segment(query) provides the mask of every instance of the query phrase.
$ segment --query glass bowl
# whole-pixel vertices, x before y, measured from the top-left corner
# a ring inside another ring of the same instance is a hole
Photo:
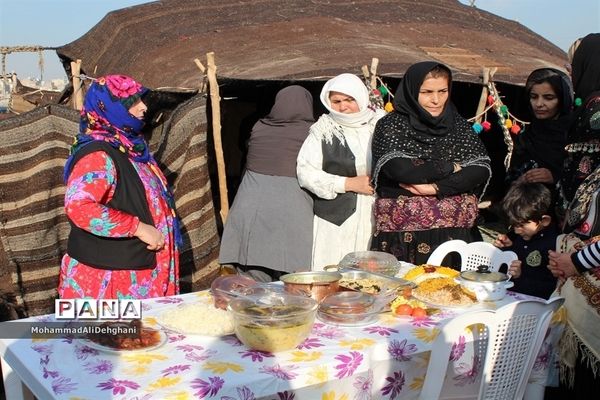
[[[265,295],[252,295],[236,298],[229,302],[228,309],[233,315],[235,334],[242,343],[251,349],[269,352],[278,352],[293,349],[305,340],[311,332],[316,314],[318,302],[309,297],[273,292]]]
[[[376,251],[360,251],[358,252],[353,252],[348,254],[340,261],[339,265],[340,269],[357,269],[380,274],[390,276],[396,276],[400,269],[400,264],[395,256],[388,253]]]
[[[210,290],[213,297],[215,308],[226,309],[229,302],[234,298],[239,296],[238,292],[239,290],[254,286],[258,284],[254,279],[239,275],[224,275],[216,278],[211,284],[211,288]]]
[[[319,306],[317,315],[320,320],[327,323],[344,326],[360,326],[369,324],[376,321],[380,312],[382,312],[386,302],[376,298],[376,296],[367,293],[347,291],[335,293],[326,297]]]

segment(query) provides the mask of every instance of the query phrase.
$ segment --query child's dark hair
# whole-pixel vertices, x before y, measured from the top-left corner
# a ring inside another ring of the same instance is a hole
[[[516,182],[510,187],[503,200],[503,210],[511,224],[519,224],[531,221],[539,222],[544,215],[552,215],[553,196],[550,190],[545,184],[539,183]]]

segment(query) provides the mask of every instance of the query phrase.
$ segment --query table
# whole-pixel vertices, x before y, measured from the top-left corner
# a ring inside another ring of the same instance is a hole
[[[461,311],[446,310],[422,320],[382,313],[376,323],[362,327],[338,327],[316,320],[310,336],[297,349],[273,354],[249,350],[233,335],[215,338],[168,332],[168,342],[158,349],[148,352],[113,354],[91,349],[78,339],[0,339],[0,352],[8,400],[21,394],[19,384],[22,380],[38,399],[127,399],[131,400],[170,399],[211,399],[234,400],[269,399],[285,400],[416,399],[423,382],[432,341],[438,333],[437,325]],[[157,316],[175,306],[198,301],[212,302],[209,292],[205,291],[143,301],[143,316],[145,325],[157,326]],[[455,364],[455,376],[446,378],[445,394],[472,388],[475,394],[479,378],[471,356],[466,351]],[[550,334],[539,355],[530,382],[543,389],[552,364],[551,357],[552,343],[559,333],[560,324],[553,324]],[[528,297],[510,292],[497,306]],[[50,320],[50,316],[28,318],[31,322]]]

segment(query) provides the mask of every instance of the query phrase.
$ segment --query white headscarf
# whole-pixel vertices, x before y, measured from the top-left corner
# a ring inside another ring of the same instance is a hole
[[[348,73],[343,73],[327,81],[323,87],[320,96],[321,101],[329,112],[332,119],[340,125],[352,127],[358,127],[367,123],[375,116],[375,112],[369,108],[369,93],[367,88],[360,78],[355,75]],[[354,98],[359,106],[359,112],[348,114],[338,112],[332,109],[329,98],[329,91],[339,92]]]

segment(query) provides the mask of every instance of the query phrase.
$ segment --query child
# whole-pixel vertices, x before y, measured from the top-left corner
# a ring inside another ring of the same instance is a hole
[[[499,235],[493,244],[497,247],[514,251],[520,260],[512,262],[507,272],[513,276],[514,284],[513,291],[547,299],[555,289],[557,280],[548,269],[548,250],[555,250],[558,231],[550,215],[553,203],[552,194],[548,187],[541,183],[517,182],[511,186],[503,200],[503,209],[513,227],[508,235]]]

